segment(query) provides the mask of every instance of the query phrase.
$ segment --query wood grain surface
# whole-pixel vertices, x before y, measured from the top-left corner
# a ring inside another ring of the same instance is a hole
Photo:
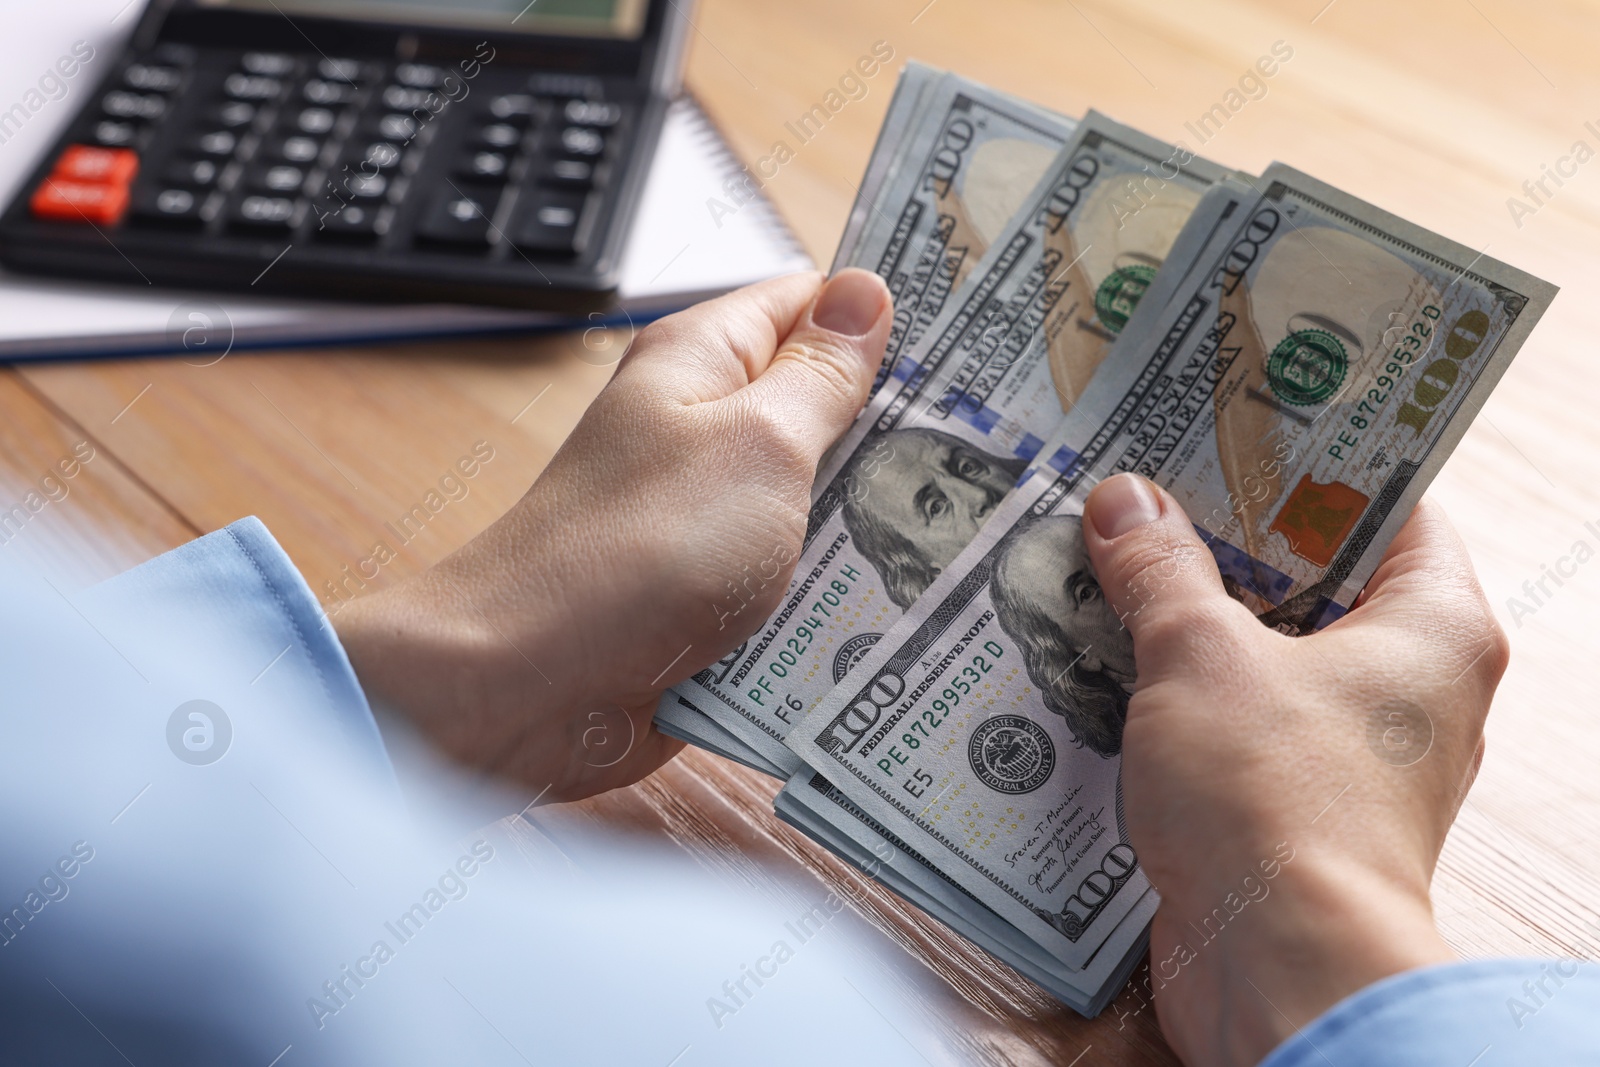
[[[1596,419],[1600,322],[1600,162],[1575,161],[1575,141],[1600,151],[1600,7],[1571,0],[1529,6],[1505,0],[1298,0],[1294,2],[1115,0],[811,0],[705,0],[695,11],[688,81],[742,156],[755,161],[783,139],[795,153],[766,189],[818,262],[828,263],[892,89],[892,71],[880,75],[803,145],[783,125],[810,109],[873,44],[963,73],[1069,113],[1093,107],[1229,165],[1256,170],[1279,158],[1392,211],[1561,285],[1564,290],[1433,487],[1467,540],[1490,599],[1513,639],[1514,658],[1490,719],[1488,757],[1450,838],[1434,887],[1445,936],[1465,955],[1563,953],[1592,957],[1600,950],[1600,726],[1598,562],[1572,563],[1577,541],[1600,550],[1600,426]],[[0,374],[0,491],[17,500],[81,440],[97,456],[18,539],[78,562],[86,581],[249,513],[261,516],[320,593],[477,441],[491,442],[496,457],[374,583],[412,574],[463,542],[515,499],[537,475],[608,375],[571,336],[232,356],[209,368],[166,359],[24,365]],[[927,976],[926,1011],[960,1057],[988,1064],[1174,1063],[1141,999],[1129,993],[1099,1019],[1087,1022],[777,822],[770,812],[776,783],[702,753],[690,753],[639,786],[544,815],[557,836],[604,825],[675,843],[736,883],[813,900],[828,888],[846,888],[882,948]],[[1242,76],[1280,40],[1294,54],[1202,144],[1186,125],[1229,98]],[[1535,601],[1523,587],[1559,567]]]

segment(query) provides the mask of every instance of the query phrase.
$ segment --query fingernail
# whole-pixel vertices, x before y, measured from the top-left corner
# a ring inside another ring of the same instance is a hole
[[[877,322],[884,308],[886,291],[884,284],[875,274],[859,269],[846,269],[825,284],[812,315],[812,323],[819,328],[845,336],[858,337],[867,334]]]
[[[1162,512],[1160,502],[1149,482],[1143,478],[1130,473],[1121,473],[1103,481],[1091,492],[1085,503],[1085,513],[1102,539],[1112,540],[1158,518]]]

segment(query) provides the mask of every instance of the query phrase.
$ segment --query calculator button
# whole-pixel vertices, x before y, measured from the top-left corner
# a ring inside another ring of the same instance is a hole
[[[313,138],[299,135],[293,135],[270,143],[267,153],[270,157],[296,164],[308,164],[316,160],[320,154],[322,147],[321,142]]]
[[[512,148],[521,142],[522,134],[515,126],[503,123],[496,123],[481,128],[478,133],[477,142],[484,147],[495,150]]]
[[[445,71],[437,66],[413,63],[402,63],[397,65],[394,71],[394,80],[407,87],[429,89],[439,87],[445,81]]]
[[[361,199],[381,199],[387,191],[389,178],[381,174],[358,174],[349,180],[347,186],[352,196]]]
[[[287,231],[296,213],[297,202],[291,198],[253,195],[244,197],[234,207],[231,217],[234,226],[259,229]]]
[[[295,127],[303,133],[314,135],[320,135],[325,134],[332,130],[336,120],[334,112],[328,109],[319,107],[302,109],[295,118]]]
[[[247,178],[248,184],[252,189],[281,194],[297,192],[305,182],[305,173],[301,168],[291,165],[283,164],[264,167],[253,167]]]
[[[354,165],[365,165],[366,170],[387,170],[396,166],[401,162],[402,154],[400,147],[388,142],[384,141],[368,144],[364,151],[354,157]]]
[[[390,85],[383,90],[382,101],[385,107],[394,111],[411,112],[421,109],[433,113],[442,109],[445,101],[438,94],[425,89],[409,88],[397,85]]]
[[[533,117],[538,103],[533,96],[526,94],[508,94],[494,97],[489,102],[488,113],[492,118],[504,122],[517,122],[525,124]]]
[[[161,117],[166,108],[166,100],[159,95],[134,93],[123,90],[114,90],[105,94],[101,103],[103,112],[109,117],[117,119],[129,119],[141,121],[152,121]]]
[[[126,185],[47,178],[35,191],[30,202],[31,211],[36,217],[58,221],[87,222],[111,226],[120,220],[128,207],[129,193]]]
[[[345,172],[338,175],[331,175],[328,180],[336,193],[354,199],[372,200],[381,199],[388,190],[388,178],[383,175],[346,168]]]
[[[182,76],[180,71],[173,67],[136,63],[128,66],[123,75],[124,84],[135,90],[151,92],[169,92],[177,88],[181,81]]]
[[[587,188],[594,183],[595,175],[595,166],[591,161],[580,159],[558,159],[547,160],[537,174],[538,181],[546,185],[571,188]]]
[[[354,240],[372,240],[381,234],[381,209],[375,206],[367,206],[356,204],[347,204],[337,211],[324,214],[319,219],[318,235],[324,238]]]
[[[476,153],[462,166],[457,170],[460,175],[472,180],[499,182],[505,180],[508,168],[507,157],[501,153],[484,151]]]
[[[395,114],[385,114],[370,128],[383,140],[402,143],[410,142],[416,135],[419,128],[416,119],[407,115]]]
[[[282,83],[275,78],[235,73],[227,76],[224,82],[224,93],[234,99],[252,101],[270,100],[278,97],[282,90]]]
[[[127,185],[138,171],[139,162],[137,154],[130,150],[77,145],[71,145],[60,155],[52,171],[52,177],[69,181],[92,182]]]
[[[566,122],[573,125],[581,126],[608,128],[615,125],[621,119],[621,105],[611,102],[574,99],[566,102],[563,111],[563,116]]]
[[[605,136],[597,130],[585,127],[565,127],[561,132],[559,140],[560,149],[568,156],[578,158],[591,158],[599,156],[605,148]]]
[[[219,157],[231,156],[237,144],[237,136],[233,133],[224,129],[199,135],[192,141],[193,149],[203,155]]]
[[[347,83],[313,79],[305,84],[301,94],[308,102],[320,105],[336,105],[346,103],[355,96],[355,87]]]
[[[241,101],[232,101],[209,110],[206,114],[206,118],[225,128],[237,128],[247,126],[253,121],[257,113],[257,107],[253,104]]]
[[[528,86],[533,92],[552,97],[562,97],[597,98],[603,94],[603,86],[599,79],[582,75],[539,72],[530,76]]]
[[[325,58],[320,60],[317,66],[317,72],[322,78],[347,83],[354,83],[361,79],[362,73],[361,61],[353,59],[343,59]]]
[[[577,228],[582,214],[585,198],[582,193],[545,193],[524,216],[513,237],[514,244],[521,249],[556,254],[571,254],[575,249]]]
[[[201,159],[176,163],[170,166],[165,173],[165,180],[175,185],[202,187],[208,186],[214,183],[220,171],[218,164],[213,160]]]
[[[106,120],[96,124],[93,131],[93,139],[102,146],[115,147],[123,147],[131,145],[136,141],[138,132],[135,126],[129,123]]]
[[[202,195],[193,190],[184,188],[155,186],[141,191],[134,197],[132,218],[140,222],[179,226],[198,226],[201,222]]]
[[[501,192],[497,188],[464,186],[457,188],[447,186],[435,192],[435,197],[416,228],[416,236],[422,241],[479,247],[485,247],[489,244],[490,222]]]
[[[251,74],[278,77],[285,76],[293,72],[295,64],[292,56],[279,53],[247,52],[241,59],[241,67]]]

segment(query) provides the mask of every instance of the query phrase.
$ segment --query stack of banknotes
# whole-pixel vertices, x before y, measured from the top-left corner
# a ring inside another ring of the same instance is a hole
[[[776,813],[1087,1016],[1102,1010],[1142,956],[1157,899],[1128,840],[1120,784],[1121,731],[1136,673],[1130,637],[1106,604],[1083,550],[1080,519],[1085,494],[1104,476],[1134,470],[1173,493],[1213,552],[1227,588],[1266,624],[1291,635],[1317,630],[1349,609],[1391,540],[1556,292],[1551,285],[1397,218],[1279,163],[1258,177],[1231,171],[1092,112],[1075,121],[952,74],[911,63],[899,82],[834,263],[879,272],[895,297],[894,326],[881,376],[867,408],[819,469],[803,550],[782,607],[733,653],[666,695],[655,719],[662,731],[783,779]]]

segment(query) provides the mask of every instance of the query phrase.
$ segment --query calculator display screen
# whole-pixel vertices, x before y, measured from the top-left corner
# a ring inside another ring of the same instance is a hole
[[[439,0],[199,0],[202,7],[264,10],[279,13],[448,27],[495,29],[512,32],[574,35],[620,39],[636,39],[644,28],[647,0],[454,0],[447,3]]]

